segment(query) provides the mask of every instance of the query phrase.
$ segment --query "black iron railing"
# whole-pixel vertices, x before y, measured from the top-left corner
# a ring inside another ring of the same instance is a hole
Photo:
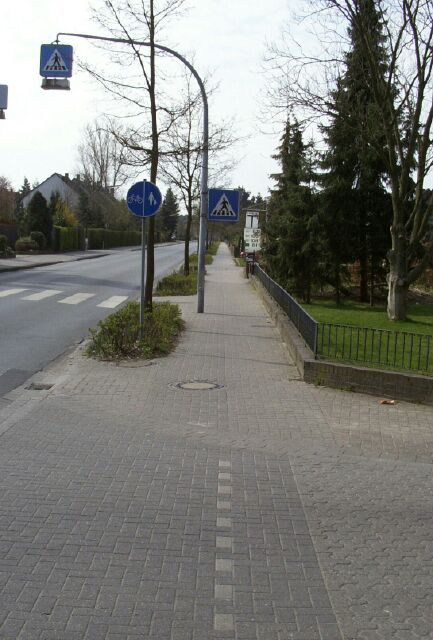
[[[384,329],[364,328],[355,326],[326,323],[319,323],[317,346],[317,357],[335,359],[350,362],[357,362],[372,366],[428,373],[433,373],[433,336],[415,333],[389,331]]]
[[[272,279],[255,263],[252,270],[254,274],[287,315],[304,339],[307,344],[314,354],[316,354],[317,343],[318,323],[300,306],[296,300],[277,283]]]

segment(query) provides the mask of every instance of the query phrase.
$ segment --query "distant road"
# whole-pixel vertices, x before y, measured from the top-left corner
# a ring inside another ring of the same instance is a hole
[[[0,398],[86,336],[90,327],[94,327],[98,321],[110,313],[127,299],[137,298],[140,294],[141,250],[121,249],[101,258],[64,263],[20,271],[0,273]],[[155,247],[155,282],[168,273],[183,262],[184,244]],[[196,251],[196,244],[191,244],[191,251]]]

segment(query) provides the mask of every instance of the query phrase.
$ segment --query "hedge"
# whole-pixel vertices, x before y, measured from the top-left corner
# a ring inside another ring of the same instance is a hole
[[[54,226],[52,233],[52,247],[54,251],[61,252],[84,250],[84,230],[80,227],[66,227]]]
[[[103,229],[96,229],[92,228],[88,230],[88,249],[105,249],[124,246],[133,246],[141,244],[141,233],[137,231],[119,231]]]
[[[141,233],[137,231],[118,231],[103,229],[90,228],[88,231],[88,249],[106,249],[123,246],[133,246],[141,244]],[[85,233],[83,227],[64,227],[54,226],[52,237],[52,246],[54,251],[63,252],[80,250],[84,250],[85,246]]]

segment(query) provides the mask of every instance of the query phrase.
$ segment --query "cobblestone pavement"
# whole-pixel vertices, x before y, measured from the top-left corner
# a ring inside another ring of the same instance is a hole
[[[372,640],[433,638],[432,408],[410,404],[380,405],[377,398],[310,386],[301,382],[278,334],[255,293],[223,246],[206,276],[205,314],[196,314],[196,298],[179,298],[188,327],[176,351],[167,358],[118,366],[85,359],[79,350],[39,375],[37,380],[54,385],[50,390],[20,390],[9,395],[10,403],[0,411],[0,477],[3,490],[0,500],[0,638],[71,640],[125,639],[200,640],[225,638],[238,640]],[[215,382],[222,387],[204,391],[179,389],[177,383],[195,380]]]

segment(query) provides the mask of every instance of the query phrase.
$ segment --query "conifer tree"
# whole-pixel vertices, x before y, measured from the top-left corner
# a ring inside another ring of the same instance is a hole
[[[306,302],[310,301],[312,286],[320,279],[319,244],[315,198],[311,186],[312,171],[310,154],[311,148],[303,143],[301,130],[297,122],[292,123],[288,119],[278,154],[273,157],[280,162],[281,172],[272,176],[276,183],[276,188],[272,193],[269,203],[269,219],[266,225],[266,243],[264,251],[265,261],[271,276],[283,286]]]
[[[28,228],[29,232],[35,231],[43,233],[48,247],[51,242],[51,235],[53,223],[51,214],[45,197],[38,191],[37,191],[30,201],[27,212],[28,222]]]
[[[168,188],[157,216],[156,225],[157,232],[159,231],[161,240],[168,241],[174,239],[178,221],[179,213],[179,205],[176,197],[171,188]]]
[[[370,68],[358,28],[351,25],[349,31],[352,46],[345,58],[345,70],[331,96],[333,113],[330,124],[323,129],[328,146],[322,165],[325,170],[322,180],[324,191],[322,199],[322,219],[327,238],[328,256],[333,266],[335,283],[338,297],[338,284],[341,271],[337,265],[349,261],[358,261],[360,270],[360,301],[367,301],[369,273],[371,286],[370,297],[372,301],[375,273],[379,272],[380,264],[385,257],[389,242],[388,230],[391,222],[391,204],[384,185],[386,173],[382,150],[386,143],[376,101],[373,94]],[[372,45],[370,54],[376,57],[378,67],[385,71],[387,64],[387,58],[384,46],[383,25],[373,0],[360,0],[358,9],[362,12],[364,28],[369,30]],[[339,229],[338,238],[334,232],[333,227]],[[344,246],[347,240],[351,248]]]

